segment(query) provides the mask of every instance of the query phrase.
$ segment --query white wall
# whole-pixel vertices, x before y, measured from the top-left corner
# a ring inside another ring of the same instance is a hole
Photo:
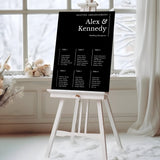
[[[51,85],[51,78],[17,78],[17,86],[24,86],[24,97],[20,99],[20,98],[15,99],[13,103],[8,106],[4,108],[0,108],[0,133],[4,133],[27,132],[50,132],[54,119],[58,104],[58,99],[51,99],[45,89],[50,89]],[[130,78],[122,77],[112,77],[110,87],[110,98],[112,109],[116,122],[117,127],[119,131],[126,131],[131,124],[136,120],[137,114],[137,102],[136,85],[136,81],[134,77]],[[66,130],[70,130],[71,126],[72,117],[72,113],[74,104],[72,100],[66,100],[60,124],[60,129]],[[95,103],[90,101],[89,119],[88,130],[90,132],[98,132],[97,113]],[[105,117],[106,131],[109,132],[111,131],[106,112],[104,109]],[[84,107],[85,105],[85,101],[83,101]],[[84,121],[84,114],[83,119]]]

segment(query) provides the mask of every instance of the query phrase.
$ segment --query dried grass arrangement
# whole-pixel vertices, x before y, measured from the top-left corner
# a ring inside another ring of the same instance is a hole
[[[8,61],[10,57],[10,55],[6,60],[2,66],[0,63],[0,107],[4,107],[9,104],[9,103],[14,101],[15,97],[22,97],[23,95],[23,87],[16,87],[15,85],[16,81],[12,78],[6,78],[4,77],[4,73],[7,69],[7,71],[10,70],[11,67],[7,64]]]

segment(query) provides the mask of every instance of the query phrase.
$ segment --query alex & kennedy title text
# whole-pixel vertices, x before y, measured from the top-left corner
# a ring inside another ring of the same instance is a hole
[[[104,33],[107,29],[106,25],[108,21],[108,19],[102,19],[101,21],[96,19],[94,19],[90,18],[92,19],[87,19],[85,23],[85,25],[79,25],[78,27],[78,31],[95,31],[93,32],[98,31]]]

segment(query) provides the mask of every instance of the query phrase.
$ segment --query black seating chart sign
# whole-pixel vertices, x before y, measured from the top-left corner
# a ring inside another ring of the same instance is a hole
[[[111,64],[112,48],[113,40],[114,22],[115,12],[60,12],[59,15],[57,35],[54,64],[53,72],[52,85],[52,89],[70,90],[91,91],[98,91],[107,92],[109,91],[110,73]]]

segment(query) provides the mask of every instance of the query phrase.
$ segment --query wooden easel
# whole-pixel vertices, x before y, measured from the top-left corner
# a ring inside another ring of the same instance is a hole
[[[104,102],[104,105],[107,111],[109,120],[112,128],[113,133],[120,148],[122,149],[122,146],[119,135],[116,128],[115,123],[112,112],[108,96],[108,93],[102,92],[79,91],[75,91],[57,90],[53,90],[49,89],[47,90],[50,94],[50,98],[60,98],[59,104],[51,133],[47,150],[45,157],[45,160],[49,160],[50,155],[53,145],[54,140],[56,135],[62,136],[69,135],[71,136],[71,141],[73,142],[74,140],[74,136],[86,136],[99,138],[102,146],[103,158],[103,160],[108,160],[107,156],[107,152],[106,139],[104,128],[104,120],[103,109],[102,105]],[[72,125],[71,132],[58,132],[58,127],[61,117],[62,110],[64,105],[64,99],[75,99],[75,103],[73,115]],[[97,105],[97,109],[100,133],[98,134],[88,134],[87,131],[88,111],[89,110],[88,105],[88,100],[92,100],[96,101]],[[86,109],[85,118],[84,133],[80,133],[81,129],[82,108],[82,101],[80,100],[87,100],[87,104]],[[78,114],[78,109],[80,111],[79,112],[78,132],[76,132],[76,125]]]
[[[63,136],[67,136],[67,135],[71,136],[71,140],[73,143],[74,139],[74,136],[88,136],[91,138],[97,138],[100,140],[102,147],[103,156],[103,160],[108,160],[107,153],[106,138],[104,128],[104,121],[103,108],[102,104],[104,104],[105,108],[106,108],[113,133],[116,139],[118,145],[121,149],[123,148],[120,139],[119,135],[116,128],[115,123],[112,112],[109,100],[108,93],[102,92],[81,91],[58,90],[53,90],[49,89],[47,90],[50,94],[50,98],[60,98],[59,104],[51,133],[45,157],[45,160],[49,160],[54,140],[56,135]],[[61,118],[61,114],[63,109],[64,103],[64,99],[74,99],[75,101],[72,124],[71,132],[62,132],[58,131],[58,126]],[[100,133],[98,134],[91,134],[87,133],[88,118],[89,110],[89,100],[97,101],[96,102],[97,106],[97,110],[99,126]],[[86,0],[86,3],[82,3],[78,4],[81,8],[81,11],[96,11],[96,9],[98,5],[96,1],[90,0]],[[82,112],[83,108],[82,104],[82,100],[86,100],[87,102],[85,116],[85,118],[84,133],[81,133],[81,128]],[[77,123],[78,113],[79,111],[78,131],[77,133],[76,131],[76,125]]]

